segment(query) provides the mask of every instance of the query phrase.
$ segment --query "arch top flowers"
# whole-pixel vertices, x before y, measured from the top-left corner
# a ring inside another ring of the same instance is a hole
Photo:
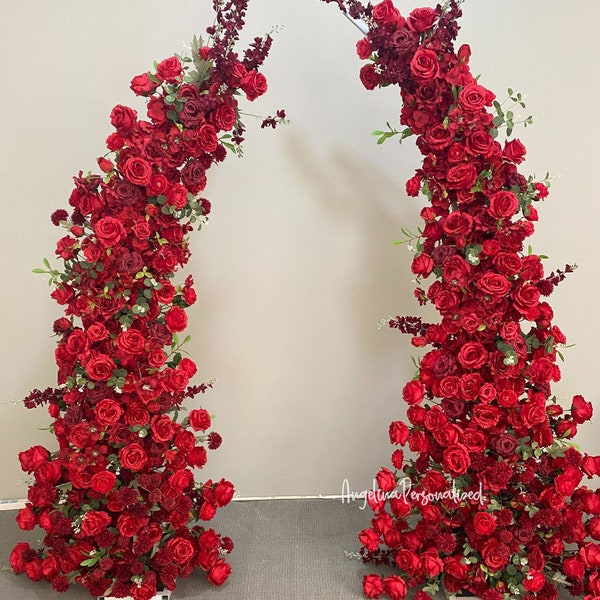
[[[12,569],[34,580],[47,579],[56,591],[64,591],[73,583],[83,584],[91,594],[149,600],[161,586],[173,590],[177,577],[187,577],[199,566],[213,585],[222,585],[231,571],[226,559],[234,544],[208,525],[218,509],[230,503],[235,489],[228,480],[197,482],[193,473],[207,462],[207,451],[219,448],[222,437],[211,429],[211,415],[204,409],[195,409],[184,417],[184,401],[206,391],[212,384],[192,385],[197,365],[184,354],[187,308],[197,300],[192,276],[177,284],[174,275],[190,260],[189,233],[206,221],[212,205],[202,195],[210,167],[225,160],[228,149],[240,155],[244,132],[240,104],[265,94],[268,82],[259,70],[271,47],[271,36],[256,38],[240,57],[235,49],[248,5],[247,0],[215,1],[216,23],[207,29],[208,41],[193,39],[190,56],[172,55],[131,81],[132,92],[146,98],[146,114],[120,104],[109,113],[114,131],[106,138],[107,153],[97,159],[101,174],[77,174],[67,210],[58,208],[51,216],[52,223],[67,230],[55,247],[62,269],[53,268],[47,259],[38,271],[49,274],[53,297],[65,312],[52,326],[57,338],[58,387],[34,391],[24,400],[27,407],[47,404],[58,448],[54,453],[38,445],[19,454],[22,469],[33,476],[26,507],[16,517],[21,529],[41,528],[46,532],[41,549],[20,542],[9,556]],[[286,115],[282,111],[264,120],[263,127],[275,127]]]
[[[585,455],[572,442],[579,424],[592,418],[592,405],[577,394],[568,407],[560,405],[550,388],[562,376],[557,362],[567,338],[553,322],[553,311],[546,298],[574,267],[546,273],[541,260],[525,243],[539,217],[535,204],[548,197],[548,176],[540,181],[519,173],[527,151],[519,139],[510,139],[518,117],[472,74],[469,67],[471,50],[467,44],[455,49],[461,1],[451,0],[433,8],[418,8],[405,15],[389,0],[367,5],[357,0],[323,0],[336,3],[351,19],[364,22],[366,32],[355,48],[359,57],[368,62],[360,69],[360,80],[367,89],[398,84],[401,96],[400,127],[376,132],[380,143],[392,137],[415,137],[423,162],[406,184],[407,196],[425,195],[427,201],[418,235],[405,232],[415,250],[411,271],[418,277],[415,295],[420,304],[431,303],[439,314],[439,323],[424,323],[416,317],[397,317],[388,324],[412,336],[413,346],[424,349],[415,378],[402,389],[408,422],[394,421],[389,429],[390,441],[397,446],[392,455],[393,472],[385,466],[378,472],[371,508],[374,512],[370,527],[358,534],[364,561],[395,566],[400,574],[386,577],[367,575],[362,585],[367,598],[405,599],[408,588],[418,588],[416,600],[431,600],[443,583],[448,592],[469,591],[486,600],[531,599],[556,600],[558,582],[567,583],[570,592],[590,600],[600,595],[598,548],[598,492],[585,486],[584,478],[599,475],[599,458]],[[509,88],[509,102],[523,107],[522,95]],[[422,498],[438,498],[434,506]],[[412,495],[399,492],[408,487]]]

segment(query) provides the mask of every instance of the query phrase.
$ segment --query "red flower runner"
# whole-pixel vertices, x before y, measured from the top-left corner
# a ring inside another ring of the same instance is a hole
[[[77,581],[92,594],[148,600],[160,586],[174,590],[176,577],[187,577],[199,566],[213,585],[222,585],[231,570],[225,559],[234,543],[204,524],[233,498],[234,486],[227,480],[195,482],[192,469],[205,466],[208,449],[218,449],[222,437],[210,430],[211,418],[205,409],[195,409],[181,420],[182,403],[212,385],[189,386],[197,365],[183,356],[178,336],[187,326],[186,308],[197,300],[191,275],[181,285],[171,282],[175,274],[190,259],[188,236],[194,225],[205,223],[211,203],[199,195],[206,186],[206,170],[226,158],[226,147],[240,154],[243,131],[237,97],[242,91],[250,101],[267,91],[266,79],[258,71],[271,46],[271,37],[256,38],[241,59],[233,50],[245,18],[247,0],[215,2],[216,24],[208,29],[210,44],[194,39],[191,57],[172,56],[155,65],[155,70],[135,77],[130,85],[135,94],[147,97],[147,119],[140,118],[134,109],[119,105],[109,115],[115,130],[107,139],[108,154],[97,160],[104,175],[78,174],[69,202],[72,211],[55,210],[51,221],[69,232],[57,243],[56,254],[65,262],[62,272],[49,266],[36,271],[47,273],[55,287],[52,296],[66,313],[54,323],[59,388],[32,392],[24,402],[30,408],[47,402],[59,449],[55,453],[37,445],[18,455],[23,469],[36,480],[29,488],[27,506],[18,513],[17,522],[25,531],[40,526],[45,532],[42,548],[34,549],[26,543],[17,544],[10,557],[12,568],[34,580],[47,579],[58,592]],[[262,124],[273,127],[285,117],[282,110]]]
[[[431,347],[421,359],[417,376],[403,388],[409,422],[395,421],[388,430],[391,444],[408,447],[411,456],[398,447],[392,455],[393,471],[383,466],[376,477],[377,486],[368,499],[374,514],[370,527],[358,534],[364,561],[396,566],[401,575],[364,577],[363,588],[367,598],[405,598],[408,588],[420,587],[415,600],[430,600],[442,583],[449,592],[469,591],[487,600],[512,598],[556,600],[558,583],[566,583],[573,595],[585,594],[586,600],[600,597],[600,493],[582,485],[582,479],[600,474],[600,457],[583,456],[570,441],[592,414],[592,405],[576,395],[569,410],[559,406],[550,386],[561,378],[557,360],[566,337],[552,321],[553,311],[545,299],[572,268],[545,275],[541,257],[526,250],[524,242],[533,233],[538,214],[533,204],[548,196],[548,184],[520,175],[517,165],[523,162],[526,150],[520,140],[496,141],[502,126],[510,136],[516,119],[469,71],[470,47],[453,48],[461,13],[458,0],[447,1],[443,7],[414,9],[405,19],[390,0],[367,6],[356,0],[332,0],[353,19],[365,22],[369,33],[356,44],[359,57],[370,61],[359,74],[367,89],[393,84],[399,85],[403,103],[400,120],[405,129],[377,132],[382,142],[389,137],[415,135],[424,162],[406,186],[409,197],[424,193],[430,204],[420,212],[425,226],[409,240],[417,247],[412,269],[419,282],[415,294],[420,304],[432,303],[442,317],[439,323],[426,324],[413,317],[396,317],[389,325],[411,335],[415,347]],[[521,95],[508,90],[513,103],[523,105]],[[419,283],[432,275],[436,279],[424,290]]]

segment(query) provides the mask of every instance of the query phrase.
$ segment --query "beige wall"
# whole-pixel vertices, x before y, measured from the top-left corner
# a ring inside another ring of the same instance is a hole
[[[193,271],[200,299],[190,314],[191,356],[198,362],[202,379],[218,378],[216,389],[201,399],[218,416],[215,424],[226,442],[211,458],[205,475],[231,477],[242,496],[337,494],[345,477],[355,491],[365,488],[381,464],[388,464],[387,424],[404,413],[399,391],[412,373],[410,344],[398,333],[376,327],[380,318],[419,311],[412,297],[407,249],[391,245],[402,227],[416,227],[420,203],[407,199],[402,189],[419,160],[412,140],[377,147],[369,132],[397,119],[400,106],[395,89],[366,93],[356,77],[360,63],[353,51],[359,33],[331,6],[315,0],[252,0],[247,35],[258,35],[283,22],[265,69],[271,92],[252,109],[263,114],[284,106],[294,123],[281,131],[261,131],[249,121],[245,160],[232,158],[210,173],[208,193],[215,211],[207,228],[193,238]],[[2,71],[0,166],[2,187],[1,255],[4,284],[0,299],[2,317],[0,435],[2,441],[0,499],[25,496],[16,454],[33,444],[50,441],[44,408],[33,412],[12,404],[34,387],[43,388],[55,382],[51,322],[59,314],[42,279],[30,271],[52,252],[59,231],[50,224],[48,214],[66,204],[73,174],[93,168],[109,130],[108,115],[114,103],[130,103],[129,79],[175,51],[208,23],[210,0],[106,0],[101,3],[73,0],[7,2],[0,23]],[[576,346],[567,351],[562,380],[554,389],[562,397],[582,392],[600,411],[596,379],[600,266],[598,185],[600,128],[597,110],[600,4],[594,0],[490,0],[466,0],[461,40],[471,44],[473,69],[500,97],[509,85],[527,94],[528,109],[538,117],[535,126],[520,133],[530,152],[523,172],[558,175],[541,215],[533,250],[550,256],[548,270],[576,261],[581,268],[551,297],[557,323]],[[581,428],[578,442],[591,453],[600,453],[600,440],[591,424]]]

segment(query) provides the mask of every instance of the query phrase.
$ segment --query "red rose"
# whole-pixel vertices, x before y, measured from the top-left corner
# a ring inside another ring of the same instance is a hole
[[[140,354],[144,350],[145,342],[144,336],[136,329],[126,329],[128,330],[121,331],[117,337],[116,342],[118,348],[123,352],[130,355]]]
[[[404,386],[402,394],[403,399],[410,405],[419,404],[423,400],[424,396],[424,388],[422,383],[418,380],[414,380],[409,382]]]
[[[496,529],[496,519],[491,513],[485,512],[479,512],[475,514],[473,520],[473,524],[475,531],[478,535],[484,536],[488,536],[492,534]]]
[[[519,202],[514,192],[508,191],[499,191],[490,196],[489,203],[489,212],[492,217],[497,220],[505,218],[509,218],[515,214],[519,207]]]
[[[173,559],[178,565],[182,565],[189,561],[194,557],[196,550],[190,540],[180,537],[174,537],[167,542],[166,547],[171,550]]]
[[[193,475],[190,470],[184,469],[186,470],[179,470],[174,473],[169,478],[169,485],[175,490],[179,493],[186,489],[193,480]]]
[[[463,211],[456,210],[452,212],[441,221],[442,227],[445,233],[454,237],[467,235],[471,231],[473,224],[473,219],[469,214]]]
[[[584,473],[590,478],[597,475],[600,475],[600,456],[592,456],[586,455],[582,460],[581,466]]]
[[[432,258],[427,254],[421,253],[412,260],[411,269],[413,273],[419,276],[426,277],[432,272],[434,264]]]
[[[188,198],[188,191],[182,184],[176,183],[167,191],[166,196],[167,199],[166,204],[179,210],[183,209],[187,206]]]
[[[380,576],[376,575],[364,575],[362,584],[363,588],[363,592],[366,598],[373,599],[378,599],[384,592],[383,580]]]
[[[180,332],[186,329],[187,323],[187,315],[184,309],[178,306],[174,306],[166,313],[165,318],[165,324],[170,332]]]
[[[408,440],[409,430],[405,423],[399,421],[395,421],[390,424],[389,429],[389,436],[391,444],[404,446]]]
[[[216,563],[207,573],[207,578],[210,583],[216,586],[220,586],[226,581],[229,576],[231,569],[230,565],[225,562],[225,559],[219,559]]]
[[[130,84],[130,88],[136,95],[147,96],[153,93],[158,87],[156,83],[151,80],[148,73],[144,73],[133,78]]]
[[[393,4],[392,0],[384,0],[373,7],[372,16],[378,26],[397,28],[404,26],[406,21],[401,15],[398,9]]]
[[[390,599],[395,600],[401,600],[406,597],[407,589],[405,581],[399,576],[395,575],[391,575],[384,578],[383,582],[384,584],[384,592],[388,595]]]
[[[416,78],[423,80],[430,80],[436,78],[440,73],[438,57],[436,53],[432,50],[420,48],[415,53],[410,64],[411,71]]]
[[[190,425],[194,431],[204,431],[208,429],[211,425],[211,421],[210,414],[204,409],[193,409],[189,414],[189,421]]]
[[[496,438],[493,442],[493,447],[501,456],[506,458],[510,457],[514,454],[515,450],[518,445],[518,440],[512,435],[507,433],[503,433]]]
[[[140,444],[134,443],[122,448],[119,452],[119,459],[122,467],[134,471],[139,471],[143,469],[147,461],[147,457],[146,453]]]
[[[508,160],[516,164],[522,163],[525,159],[526,149],[519,139],[515,139],[504,142],[505,144],[503,152],[503,156]]]
[[[371,54],[371,46],[368,38],[363,38],[356,43],[356,52],[360,59],[365,60],[369,58]]]
[[[494,406],[486,404],[479,404],[474,407],[472,415],[472,421],[484,430],[494,427],[498,422],[501,416],[498,408]]]
[[[92,476],[90,488],[104,495],[105,495],[113,489],[114,489],[117,479],[115,474],[109,471],[104,470],[97,473]]]
[[[478,173],[475,167],[472,163],[460,163],[449,168],[446,175],[447,183],[449,188],[461,190],[470,190],[476,182]]]
[[[122,166],[120,166],[122,173],[127,180],[136,185],[146,186],[150,183],[152,176],[152,167],[149,162],[142,158],[134,156],[129,156],[124,162]]]
[[[489,567],[491,571],[498,571],[509,563],[510,556],[510,549],[506,544],[491,540],[484,545],[482,552],[482,557],[487,567]]]
[[[536,570],[530,569],[527,573],[526,577],[523,580],[523,586],[527,591],[532,592],[538,592],[544,587],[546,580],[544,573]]]
[[[571,409],[572,417],[575,423],[582,424],[591,419],[593,412],[593,406],[591,402],[586,402],[582,395],[577,395],[573,397]]]
[[[174,83],[179,80],[180,80],[183,72],[181,63],[178,57],[173,56],[162,61],[157,66],[157,77],[161,80],[170,83]]]
[[[264,75],[255,71],[250,71],[241,78],[240,85],[242,89],[245,92],[247,100],[252,101],[266,92],[268,88],[267,81]]]
[[[214,489],[214,501],[217,507],[221,507],[225,506],[230,503],[233,497],[235,490],[233,484],[225,479],[221,479],[216,485]]]
[[[529,320],[534,320],[539,314],[539,300],[541,295],[539,290],[535,285],[526,283],[515,289],[511,294],[514,301],[514,306],[523,316]]]
[[[94,230],[99,243],[105,248],[114,247],[125,237],[126,233],[121,222],[113,217],[104,217],[96,222],[94,226]]]
[[[420,555],[421,570],[428,578],[432,578],[443,572],[444,568],[444,564],[437,551],[431,549],[424,552]]]
[[[122,513],[124,514],[119,515],[117,522],[117,529],[119,532],[119,534],[125,537],[132,537],[137,534],[140,529],[144,526],[144,521],[127,513]]]
[[[123,413],[123,410],[119,404],[113,400],[109,399],[103,399],[94,407],[94,411],[97,421],[102,425],[107,426],[111,426],[119,422]]]
[[[502,297],[507,295],[511,288],[511,284],[503,275],[487,272],[481,277],[477,283],[477,285],[481,291],[492,296],[497,296]]]
[[[579,549],[579,556],[588,569],[594,569],[600,567],[600,545],[589,542]]]
[[[444,450],[442,463],[446,471],[453,476],[460,476],[466,472],[471,463],[467,448],[461,444],[457,444]]]
[[[451,145],[454,139],[454,133],[449,129],[440,124],[435,124],[432,126],[427,128],[425,135],[425,140],[430,149],[438,151],[446,148]]]
[[[110,378],[112,373],[116,366],[113,360],[108,355],[100,354],[91,359],[85,366],[89,377],[93,381],[106,381]]]
[[[396,486],[396,478],[393,472],[386,468],[387,467],[382,467],[376,476],[377,485],[381,491],[386,492],[390,492],[394,490]]]
[[[219,130],[227,131],[233,128],[237,119],[235,108],[228,104],[221,104],[211,115],[211,121],[215,127]]]
[[[171,418],[167,415],[163,414],[163,415],[151,417],[151,430],[155,439],[160,442],[167,442],[172,438],[175,432],[175,425]]]
[[[381,543],[381,540],[378,534],[371,528],[367,528],[359,533],[358,538],[362,546],[371,552],[376,551]]]
[[[416,8],[410,13],[407,19],[407,26],[413,31],[419,33],[423,32],[431,28],[437,18],[437,14],[435,10],[428,7]]]
[[[37,519],[35,514],[29,505],[21,509],[20,509],[15,520],[20,529],[25,530],[33,530],[37,523]]]
[[[21,542],[16,545],[11,552],[9,559],[11,567],[16,574],[24,573],[25,565],[27,561],[32,559],[34,555],[34,551],[30,547],[29,543]]]
[[[201,446],[195,446],[187,455],[187,464],[192,467],[201,468],[205,465],[207,461],[207,457],[205,448]]]
[[[579,484],[583,476],[582,472],[577,468],[573,466],[567,466],[562,473],[555,477],[554,482],[554,486],[558,493],[565,497],[567,497],[571,495]]]
[[[202,150],[206,152],[211,153],[215,151],[218,145],[218,140],[216,132],[214,127],[209,124],[204,124],[199,129],[199,143]]]
[[[577,557],[572,557],[564,560],[562,565],[562,569],[567,578],[573,581],[582,580],[584,577],[585,571],[585,567],[584,563],[580,561]]]
[[[84,516],[81,523],[81,529],[86,536],[94,536],[104,531],[111,522],[111,518],[109,514],[103,511],[89,510]]]
[[[490,106],[495,98],[494,93],[479,84],[468,84],[461,89],[458,96],[458,101],[463,108],[468,111],[478,111],[482,109],[486,106]]]
[[[462,347],[459,352],[457,357],[460,364],[467,369],[477,369],[483,366],[488,361],[488,352],[483,345],[477,342],[467,342]]]
[[[377,73],[373,64],[368,64],[363,66],[360,70],[359,74],[360,80],[365,88],[368,90],[373,90],[381,83],[381,79],[379,74]]]
[[[524,425],[529,428],[535,427],[547,422],[547,414],[544,401],[540,399],[522,405],[521,410],[521,417]]]
[[[50,453],[47,449],[40,445],[36,445],[23,452],[20,452],[18,456],[22,470],[28,473],[31,473],[39,469],[42,465],[46,463],[50,457]]]
[[[120,105],[116,105],[112,110],[110,116],[111,124],[116,128],[119,133],[127,133],[132,130],[137,121],[137,115],[136,111],[128,107]]]

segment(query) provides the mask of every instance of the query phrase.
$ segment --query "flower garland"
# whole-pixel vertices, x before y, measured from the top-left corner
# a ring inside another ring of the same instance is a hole
[[[517,138],[501,143],[496,139],[503,127],[510,137],[517,118],[472,76],[469,67],[470,47],[453,48],[461,13],[459,0],[451,0],[442,7],[414,9],[405,19],[390,0],[367,6],[356,0],[334,0],[347,15],[368,25],[367,35],[356,44],[359,57],[369,61],[360,71],[360,78],[367,90],[396,83],[400,88],[403,105],[399,121],[405,129],[375,132],[381,139],[414,135],[424,163],[406,185],[408,196],[425,195],[430,203],[420,212],[425,225],[419,233],[408,237],[416,249],[411,271],[417,276],[416,298],[420,304],[432,303],[442,318],[431,325],[413,317],[396,317],[388,325],[411,335],[414,347],[431,347],[421,358],[417,374],[403,389],[408,422],[396,421],[389,426],[393,470],[383,466],[376,476],[377,488],[368,496],[373,515],[371,526],[359,533],[364,561],[395,566],[399,575],[367,575],[362,582],[366,597],[404,599],[408,588],[420,588],[414,600],[430,600],[442,584],[448,592],[469,591],[486,600],[514,598],[556,600],[558,584],[566,584],[571,593],[592,600],[600,596],[600,493],[582,485],[582,479],[600,474],[600,457],[581,454],[571,442],[579,425],[591,419],[592,405],[577,394],[566,411],[551,393],[551,383],[561,379],[557,359],[567,339],[553,322],[553,311],[545,299],[573,267],[545,275],[541,257],[524,246],[539,216],[533,204],[547,197],[549,183],[521,175],[516,167],[524,161],[526,149]],[[508,90],[512,103],[524,106],[520,93]],[[420,282],[432,275],[435,279],[425,290]]]
[[[199,566],[213,585],[221,585],[231,572],[226,557],[234,543],[203,524],[231,500],[235,489],[228,480],[195,482],[193,469],[205,466],[208,449],[218,449],[222,437],[211,428],[211,417],[205,409],[194,409],[181,419],[183,401],[207,390],[212,384],[189,385],[197,369],[193,361],[183,355],[182,347],[190,338],[179,339],[187,324],[186,309],[197,300],[191,275],[180,285],[171,281],[190,256],[188,234],[207,220],[211,203],[199,195],[205,187],[207,169],[225,159],[228,148],[240,154],[244,130],[236,97],[242,92],[250,102],[267,91],[267,81],[259,70],[273,42],[270,35],[254,39],[241,59],[233,50],[244,22],[248,0],[214,0],[215,24],[207,29],[209,44],[194,38],[191,57],[172,56],[154,65],[154,70],[135,77],[130,84],[135,95],[147,97],[147,119],[140,118],[131,107],[116,105],[109,116],[115,130],[106,141],[109,153],[97,160],[103,175],[79,174],[69,199],[70,211],[58,209],[50,220],[68,231],[57,243],[56,254],[63,262],[63,270],[53,269],[47,259],[41,272],[49,275],[55,301],[65,309],[52,328],[57,336],[58,387],[33,391],[24,401],[28,408],[47,403],[59,449],[53,453],[39,444],[19,454],[21,467],[34,476],[26,506],[17,515],[18,526],[27,531],[39,525],[44,531],[43,548],[35,549],[23,541],[14,548],[9,559],[13,570],[34,580],[47,579],[56,591],[65,591],[73,581],[84,585],[91,594],[147,600],[161,587],[174,590],[176,577],[187,577]],[[282,110],[262,123],[274,128],[286,115]]]

